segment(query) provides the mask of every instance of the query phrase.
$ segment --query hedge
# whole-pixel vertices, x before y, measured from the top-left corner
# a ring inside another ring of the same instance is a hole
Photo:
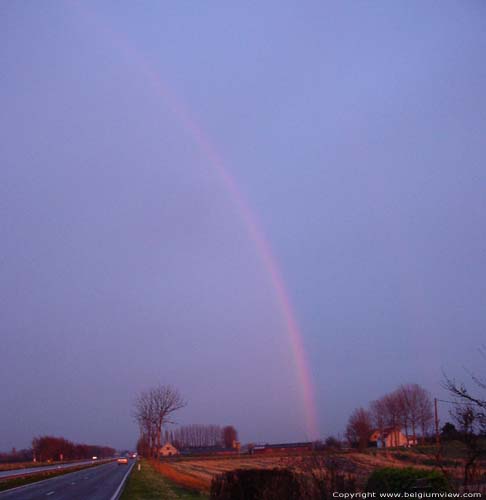
[[[409,467],[405,468],[395,468],[390,467],[377,469],[369,476],[366,487],[366,491],[379,493],[386,492],[400,493],[407,492],[449,492],[450,488],[444,475],[438,471],[431,471]]]

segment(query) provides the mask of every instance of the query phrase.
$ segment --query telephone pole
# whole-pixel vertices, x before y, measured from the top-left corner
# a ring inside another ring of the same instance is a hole
[[[438,409],[438,402],[437,398],[434,398],[435,421],[436,441],[437,448],[439,451],[440,447],[440,439],[439,428]]]

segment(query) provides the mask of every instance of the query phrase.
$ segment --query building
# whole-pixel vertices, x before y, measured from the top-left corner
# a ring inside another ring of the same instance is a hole
[[[417,443],[412,443],[412,440],[408,438],[399,428],[388,428],[381,430],[374,430],[369,439],[371,447],[372,446],[379,448],[402,447],[406,447]]]
[[[164,456],[165,457],[170,456],[174,456],[179,455],[179,452],[171,443],[167,442],[164,446],[160,448],[160,456]]]

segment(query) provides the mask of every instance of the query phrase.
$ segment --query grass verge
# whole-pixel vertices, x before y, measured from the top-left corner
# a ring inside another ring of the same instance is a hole
[[[59,461],[53,461],[35,462],[31,461],[27,462],[16,462],[0,463],[0,472],[28,468],[32,468],[49,466],[62,465],[68,464],[74,462],[78,462],[84,460],[89,460],[89,457],[84,459],[80,459]]]
[[[159,472],[155,470],[151,463],[144,460],[140,462],[142,470],[138,471],[136,463],[127,481],[121,500],[158,500],[162,498],[169,500],[201,500],[210,498],[206,494],[184,488],[177,485],[166,478]]]

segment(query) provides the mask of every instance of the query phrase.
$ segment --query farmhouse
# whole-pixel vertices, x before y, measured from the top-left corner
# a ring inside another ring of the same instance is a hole
[[[371,435],[369,440],[370,442],[370,446],[381,448],[398,447],[410,446],[412,444],[417,444],[411,442],[412,440],[408,439],[406,435],[397,427],[395,428],[391,427],[381,430],[375,430]]]
[[[172,456],[179,455],[179,452],[171,443],[167,442],[164,446],[160,448],[160,455],[163,456]]]

